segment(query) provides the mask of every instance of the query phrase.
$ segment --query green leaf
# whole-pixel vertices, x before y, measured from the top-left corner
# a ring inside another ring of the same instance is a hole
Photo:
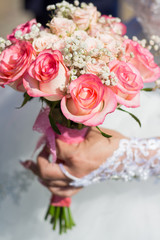
[[[139,125],[141,128],[141,123],[139,119],[133,114],[121,108],[117,108],[118,110],[128,113]]]
[[[17,109],[19,109],[23,107],[26,103],[32,99],[34,98],[30,96],[26,93],[28,92],[25,92],[24,95],[24,99],[20,107],[17,107]]]
[[[140,90],[143,91],[149,92],[153,91],[153,88],[144,88]]]
[[[96,127],[100,132],[102,135],[103,136],[107,138],[111,138],[112,136],[107,134],[102,131],[101,130],[97,125]]]
[[[57,134],[61,135],[61,132],[60,131],[56,125],[56,124],[52,115],[52,110],[51,108],[49,115],[49,120],[52,128]]]

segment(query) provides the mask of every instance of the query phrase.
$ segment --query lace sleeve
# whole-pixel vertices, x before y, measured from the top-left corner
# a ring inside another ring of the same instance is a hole
[[[70,183],[71,185],[76,187],[89,185],[93,183],[103,181],[107,179],[116,179],[114,180],[121,179],[127,181],[131,180],[135,178],[146,180],[151,176],[156,176],[160,175],[160,138],[140,139],[132,138],[134,139],[121,139],[119,145],[118,149],[115,151],[111,157],[107,159],[105,163],[100,166],[97,170],[95,170],[88,175],[80,179],[76,179]]]

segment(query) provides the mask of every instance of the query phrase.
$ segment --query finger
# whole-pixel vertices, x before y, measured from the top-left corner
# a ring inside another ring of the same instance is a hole
[[[40,156],[45,158],[48,159],[50,154],[50,152],[46,144],[40,153],[39,152],[38,158]]]
[[[39,155],[37,159],[37,163],[39,171],[39,174],[40,178],[48,180],[68,180],[69,182],[69,179],[64,175],[60,169],[59,165],[55,163],[51,163],[47,161],[49,160],[43,155]]]
[[[62,180],[64,181],[60,180],[55,180],[51,181],[53,180],[50,181],[46,180],[42,180],[44,185],[48,187],[68,187],[69,185],[69,181],[67,180]]]
[[[61,188],[57,187],[58,188],[54,187],[50,187],[48,188],[51,192],[51,193],[61,197],[70,197],[74,195],[80,191],[81,189],[82,188],[69,187],[65,188],[67,187],[62,188],[64,187]]]
[[[30,160],[27,160],[23,162],[22,161],[20,162],[22,166],[26,168],[27,169],[31,170],[35,175],[39,176],[39,173],[37,164]]]

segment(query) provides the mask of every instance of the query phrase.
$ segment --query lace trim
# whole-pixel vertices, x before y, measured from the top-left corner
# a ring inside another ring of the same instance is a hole
[[[79,180],[74,181],[70,183],[71,186],[75,186],[77,187],[81,186],[85,186],[108,179],[114,179],[116,180],[121,179],[127,181],[129,181],[135,178],[146,180],[151,176],[156,176],[160,175],[160,139],[156,138],[146,139],[138,139],[134,138],[129,140],[125,139],[120,140],[119,147],[113,154],[110,158],[107,159],[105,163],[101,165],[98,169],[92,172]]]

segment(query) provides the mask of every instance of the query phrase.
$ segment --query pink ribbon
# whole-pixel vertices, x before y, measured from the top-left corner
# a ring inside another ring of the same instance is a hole
[[[53,162],[56,162],[56,150],[55,137],[55,133],[52,128],[50,124],[48,116],[50,111],[49,108],[46,108],[41,110],[33,126],[33,130],[37,131],[38,132],[43,134],[43,135],[40,139],[37,144],[36,149],[37,150],[42,144],[47,143],[49,144],[50,149],[52,156]]]

